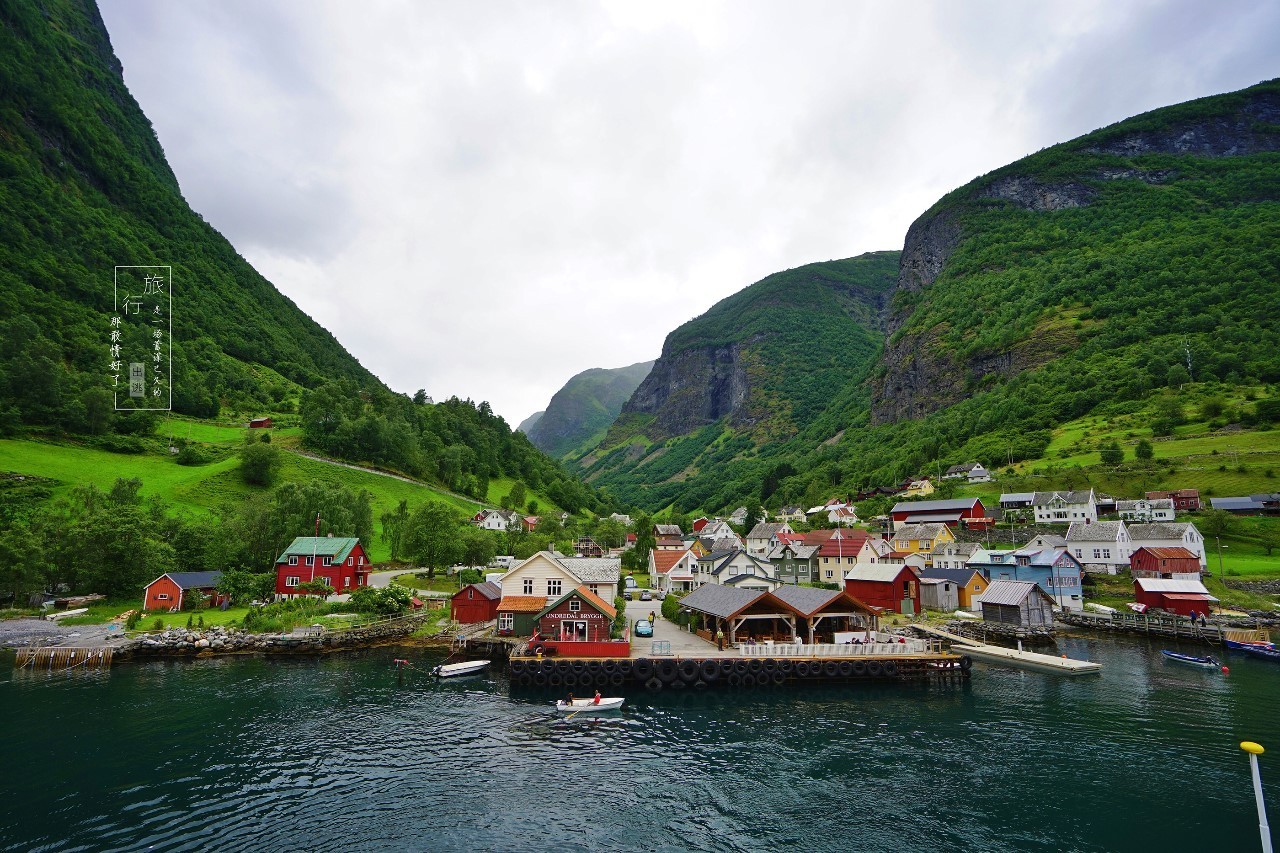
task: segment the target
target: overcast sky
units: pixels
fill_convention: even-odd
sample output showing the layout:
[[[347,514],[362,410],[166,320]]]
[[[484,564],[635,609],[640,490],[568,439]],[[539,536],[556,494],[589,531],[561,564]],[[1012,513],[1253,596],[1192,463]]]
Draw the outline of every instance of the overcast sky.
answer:
[[[1280,4],[1269,0],[1050,2],[692,2],[317,2],[313,0],[99,0],[126,82],[153,124],[188,201],[260,271],[394,390],[487,400],[512,426],[545,404],[570,376],[587,368],[620,366],[656,357],[667,333],[733,292],[778,270],[874,250],[900,249],[910,223],[948,190],[1031,152],[1155,107],[1240,88],[1280,74]]]

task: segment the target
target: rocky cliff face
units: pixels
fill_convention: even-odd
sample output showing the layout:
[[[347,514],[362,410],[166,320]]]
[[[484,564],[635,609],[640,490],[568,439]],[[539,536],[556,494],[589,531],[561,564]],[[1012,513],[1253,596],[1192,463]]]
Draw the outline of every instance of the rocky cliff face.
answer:
[[[694,348],[670,354],[666,348],[653,369],[622,408],[623,414],[647,414],[655,416],[649,438],[686,434],[722,418],[733,416],[747,400],[750,387],[742,356],[743,344],[735,343],[730,345]]]

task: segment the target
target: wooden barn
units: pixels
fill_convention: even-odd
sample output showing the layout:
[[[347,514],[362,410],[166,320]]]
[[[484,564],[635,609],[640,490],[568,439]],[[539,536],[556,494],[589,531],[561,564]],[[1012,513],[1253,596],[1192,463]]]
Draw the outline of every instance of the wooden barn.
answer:
[[[475,583],[465,586],[452,596],[451,605],[451,618],[458,623],[465,624],[481,623],[496,619],[498,606],[502,596],[500,586],[490,581]]]
[[[273,420],[269,417],[260,417],[252,419],[249,423],[249,428],[253,429],[266,428],[273,428]]]
[[[1149,578],[1139,578],[1134,580],[1135,598],[1138,603],[1145,604],[1150,608],[1159,608],[1169,612],[1189,617],[1192,611],[1201,614],[1208,613],[1212,604],[1219,600],[1211,595],[1200,580]]]
[[[947,578],[920,577],[922,608],[937,611],[952,612],[960,608],[958,584]]]
[[[1054,600],[1035,583],[1030,581],[997,580],[992,582],[981,598],[982,614],[984,621],[1025,628],[1052,628]]]
[[[1133,578],[1143,578],[1199,580],[1201,575],[1201,567],[1198,555],[1183,547],[1144,547],[1137,548],[1130,557],[1130,570]]]
[[[845,575],[844,591],[854,598],[868,605],[908,615],[920,613],[921,605],[919,577],[913,567],[898,563],[859,564],[854,565]]]
[[[182,610],[184,603],[190,603],[190,592],[195,591],[210,599],[209,606],[216,607],[221,605],[225,597],[215,590],[222,577],[222,571],[205,571],[203,572],[181,572],[167,573],[148,584],[144,590],[143,610],[170,611]]]

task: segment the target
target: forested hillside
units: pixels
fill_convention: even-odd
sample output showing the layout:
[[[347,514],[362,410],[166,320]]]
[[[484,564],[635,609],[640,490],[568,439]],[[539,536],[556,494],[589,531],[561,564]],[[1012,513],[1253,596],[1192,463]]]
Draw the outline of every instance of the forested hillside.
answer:
[[[534,445],[557,459],[593,447],[613,423],[624,404],[650,371],[655,362],[649,361],[614,369],[594,368],[575,375],[553,396],[545,411],[527,420],[521,427]]]

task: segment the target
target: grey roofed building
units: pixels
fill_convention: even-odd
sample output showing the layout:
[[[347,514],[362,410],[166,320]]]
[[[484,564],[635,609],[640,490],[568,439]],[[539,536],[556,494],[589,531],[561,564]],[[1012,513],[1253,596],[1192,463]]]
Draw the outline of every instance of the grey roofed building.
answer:
[[[583,583],[617,583],[620,579],[620,558],[564,557],[557,557],[558,562],[562,565]]]
[[[718,584],[704,584],[680,599],[681,607],[719,617],[726,618],[744,609],[760,597],[769,593],[757,590],[745,590]]]
[[[1262,511],[1263,505],[1255,501],[1252,497],[1211,497],[1210,502],[1213,509],[1229,511]]]
[[[1115,541],[1122,530],[1126,529],[1123,521],[1099,521],[1091,524],[1073,523],[1069,526],[1066,538],[1067,542],[1084,541],[1092,542],[1099,541]]]
[[[985,592],[981,596],[981,604],[1006,605],[1018,606],[1029,596],[1037,593],[1053,605],[1053,599],[1034,582],[1007,580],[997,580],[992,582]]]
[[[492,581],[487,581],[480,583],[471,585],[484,596],[491,600],[500,600],[502,595],[500,586]]]
[[[793,554],[795,559],[802,560],[807,560],[812,558],[821,547],[817,545],[807,545],[783,543],[777,546],[769,553],[767,558],[771,561],[784,559],[785,550],[790,549]]]
[[[1037,506],[1047,506],[1056,497],[1060,497],[1066,504],[1088,504],[1094,497],[1092,490],[1077,490],[1075,491],[1061,491],[1039,492],[1033,493],[1032,505]]]
[[[1188,522],[1155,522],[1151,523],[1137,523],[1128,525],[1128,530],[1132,539],[1137,540],[1182,540],[1187,530],[1192,525]]]
[[[922,523],[912,524],[908,523],[902,526],[892,534],[891,539],[896,540],[932,540],[942,533],[944,529],[947,529],[947,525],[940,523]]]
[[[655,537],[682,537],[683,535],[680,527],[674,524],[654,524],[654,531]]]
[[[748,534],[748,539],[769,539],[785,527],[789,527],[785,523],[765,522],[761,521],[756,524]]]
[[[181,589],[196,589],[214,587],[220,582],[223,574],[219,569],[214,571],[188,572],[170,572],[165,574]]]
[[[967,474],[975,468],[979,467],[979,463],[975,462],[952,465],[946,470],[946,475]]]
[[[1032,538],[1023,548],[1030,548],[1035,547],[1044,548],[1066,547],[1067,543],[1067,538],[1054,534],[1042,534]]]
[[[964,568],[960,569],[928,568],[919,570],[920,579],[931,579],[948,580],[963,586],[970,580],[975,573],[982,574],[975,569]]]
[[[899,502],[892,507],[890,513],[909,512],[914,513],[945,512],[971,509],[979,498],[959,498],[956,499]]]
[[[810,615],[841,595],[841,591],[789,585],[784,586],[773,592],[773,595],[804,615]]]
[[[1028,493],[1002,493],[999,499],[999,503],[1002,508],[1008,509],[1025,508],[1031,506],[1034,499],[1035,493],[1032,492]]]

